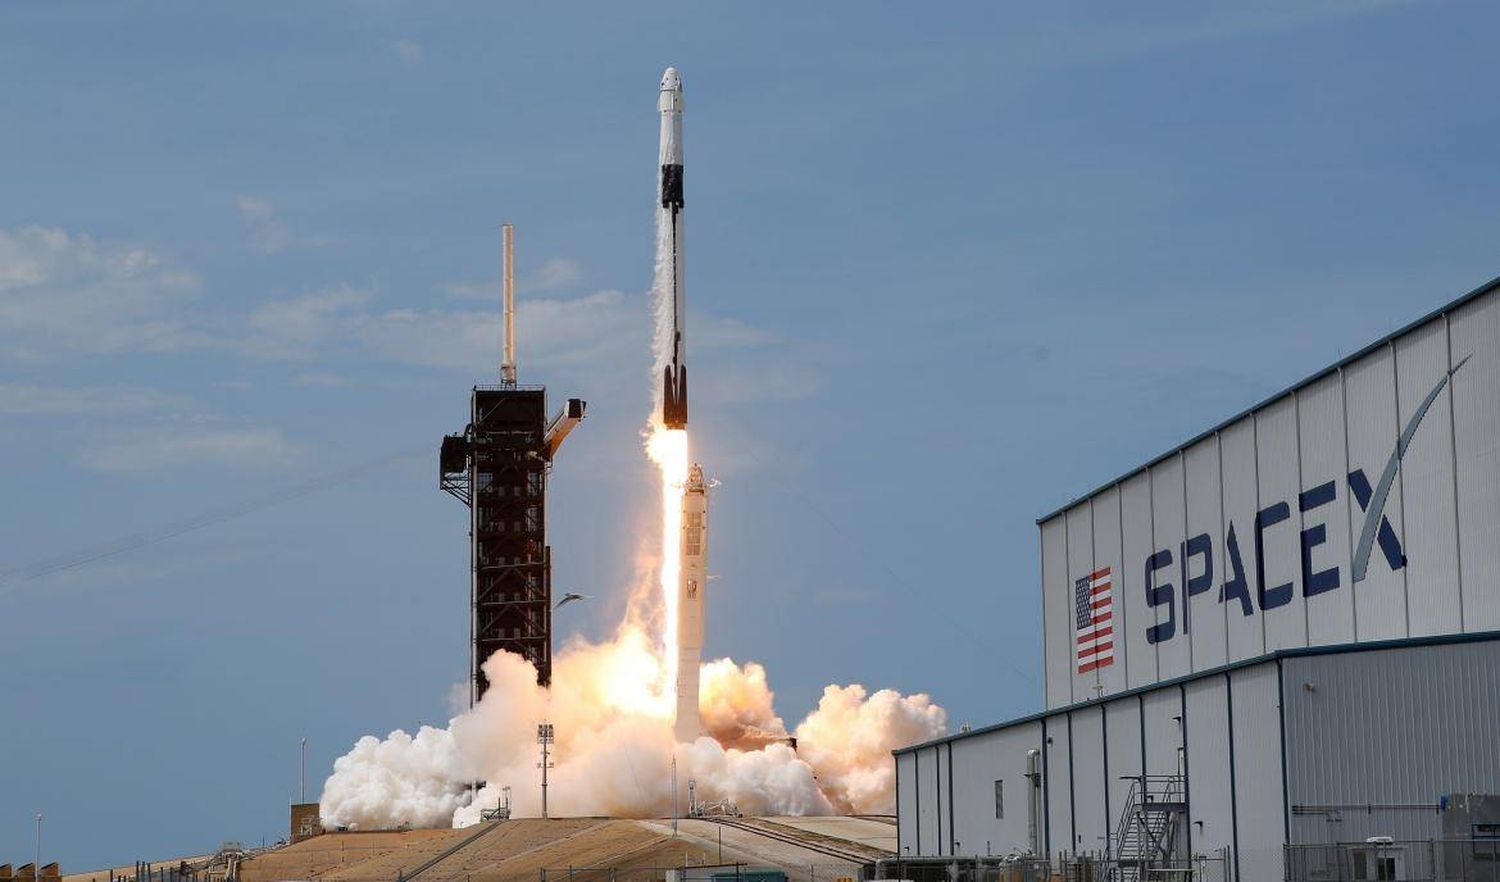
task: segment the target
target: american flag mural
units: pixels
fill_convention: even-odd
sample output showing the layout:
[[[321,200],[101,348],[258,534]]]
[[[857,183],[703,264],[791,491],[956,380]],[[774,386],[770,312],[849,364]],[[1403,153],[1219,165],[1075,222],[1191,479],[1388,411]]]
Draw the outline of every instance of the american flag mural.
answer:
[[[1112,590],[1111,569],[1105,567],[1075,581],[1076,640],[1077,673],[1086,673],[1113,663]]]

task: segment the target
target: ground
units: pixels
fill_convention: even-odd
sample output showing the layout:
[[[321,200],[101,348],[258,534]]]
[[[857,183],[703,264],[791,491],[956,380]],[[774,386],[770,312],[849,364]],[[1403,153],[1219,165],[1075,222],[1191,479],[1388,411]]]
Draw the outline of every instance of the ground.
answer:
[[[834,882],[839,876],[854,876],[858,865],[890,854],[895,848],[895,826],[890,818],[793,818],[680,821],[675,836],[671,820],[523,819],[489,823],[465,829],[330,833],[254,857],[241,868],[241,882],[281,882],[285,880],[321,880],[325,882],[390,882],[399,878],[428,882],[499,882],[566,879],[576,882],[638,882],[664,878],[666,868],[688,867],[690,879],[706,878],[711,864],[736,864],[783,869],[794,882]]]
[[[519,819],[460,829],[328,833],[300,843],[263,852],[242,864],[240,882],[285,882],[289,880],[319,880],[323,882],[392,882],[399,879],[421,882],[524,882],[567,879],[571,882],[646,882],[663,879],[667,868],[687,868],[690,882],[706,879],[716,866],[733,873],[733,866],[783,869],[792,882],[833,882],[842,876],[856,876],[857,867],[891,855],[897,846],[894,818],[870,817],[683,819],[674,833],[672,820],[626,820],[601,818]],[[106,882],[111,878],[127,881],[136,868],[131,866],[67,875],[62,882]],[[181,861],[200,865],[205,855],[153,862],[153,869],[176,867]],[[208,878],[220,878],[221,867],[209,871]]]

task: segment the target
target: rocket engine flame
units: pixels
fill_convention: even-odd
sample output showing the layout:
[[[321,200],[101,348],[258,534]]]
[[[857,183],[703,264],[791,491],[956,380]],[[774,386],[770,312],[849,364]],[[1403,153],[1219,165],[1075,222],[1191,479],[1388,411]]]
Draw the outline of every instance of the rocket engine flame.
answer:
[[[423,726],[414,738],[399,729],[383,739],[365,735],[336,764],[322,791],[321,815],[327,827],[464,826],[478,822],[482,810],[498,804],[503,786],[512,787],[514,817],[540,815],[535,733],[538,722],[553,722],[555,736],[548,811],[553,816],[661,817],[684,797],[670,790],[668,768],[675,758],[680,782],[696,779],[700,799],[734,801],[748,814],[892,813],[895,807],[893,747],[937,737],[946,731],[946,714],[924,694],[904,695],[885,689],[869,695],[861,685],[828,686],[817,707],[796,728],[794,750],[762,665],[721,659],[701,664],[698,709],[706,734],[684,744],[674,736],[679,635],[678,589],[682,570],[682,499],[690,468],[685,381],[681,386],[680,427],[668,426],[665,387],[655,382],[670,368],[683,371],[680,241],[673,216],[681,209],[680,131],[673,158],[674,199],[658,199],[653,302],[656,320],[652,372],[655,400],[644,451],[660,472],[660,556],[635,590],[613,638],[597,644],[574,637],[554,655],[551,687],[538,687],[534,668],[520,656],[498,651],[483,664],[490,687],[477,705],[451,719],[446,730]],[[680,80],[670,68],[662,86],[674,85],[680,130]],[[489,782],[475,794],[467,791],[473,781]]]
[[[678,584],[681,573],[681,539],[682,529],[681,500],[690,464],[687,430],[668,429],[658,425],[653,427],[646,444],[647,456],[659,467],[662,509],[661,526],[661,556],[658,563],[658,582],[662,616],[661,649],[665,665],[665,678],[668,685],[675,683],[677,671],[677,656]]]

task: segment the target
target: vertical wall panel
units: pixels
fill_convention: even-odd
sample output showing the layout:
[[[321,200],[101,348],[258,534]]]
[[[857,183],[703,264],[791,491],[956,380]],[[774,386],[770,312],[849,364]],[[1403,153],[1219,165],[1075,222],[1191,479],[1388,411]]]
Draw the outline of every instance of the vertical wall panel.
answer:
[[[1103,707],[1106,725],[1108,774],[1106,784],[1109,790],[1109,806],[1107,814],[1112,836],[1124,810],[1130,784],[1123,778],[1141,775],[1142,760],[1140,701],[1136,695],[1107,703]],[[1111,843],[1112,851],[1116,843]]]
[[[940,809],[936,749],[928,747],[917,751],[917,840],[920,845],[920,852],[914,849],[913,854],[933,855],[941,853],[938,830]]]
[[[1275,662],[1231,672],[1234,728],[1236,792],[1240,850],[1239,861],[1242,880],[1270,880],[1282,878],[1285,807],[1283,799],[1278,677]]]
[[[1068,582],[1071,587],[1079,579],[1088,577],[1094,570],[1094,531],[1092,519],[1092,505],[1088,500],[1067,511]],[[1069,665],[1073,701],[1079,701],[1094,697],[1097,693],[1098,676],[1095,671],[1079,674],[1075,654]]]
[[[1116,592],[1115,615],[1122,618],[1116,632],[1116,652],[1122,652],[1129,687],[1145,685],[1155,681],[1158,673],[1156,647],[1146,641],[1147,628],[1155,619],[1155,613],[1147,606],[1142,578],[1145,563],[1154,551],[1150,478],[1143,472],[1130,478],[1122,485],[1123,567],[1114,584]]]
[[[1287,396],[1269,405],[1256,414],[1257,469],[1259,485],[1259,509],[1267,518],[1268,524],[1258,534],[1253,522],[1246,525],[1252,556],[1257,535],[1262,536],[1265,572],[1259,576],[1263,580],[1268,608],[1261,609],[1267,651],[1306,646],[1307,624],[1300,567],[1300,540],[1301,518],[1297,497],[1301,486],[1299,452],[1297,440],[1297,402],[1295,396]],[[1279,600],[1277,588],[1290,585],[1290,594],[1281,593]],[[1269,522],[1283,513],[1285,518],[1275,523]],[[1256,591],[1256,603],[1259,608],[1263,602]]]
[[[930,750],[935,766],[935,784],[937,795],[934,806],[937,820],[935,846],[929,849],[929,853],[947,855],[953,853],[951,849],[951,835],[952,813],[950,809],[951,773],[949,766],[949,755],[946,745],[940,744]]]
[[[1314,575],[1336,570],[1336,587],[1328,588],[1315,576],[1315,585],[1310,589],[1305,578],[1300,583],[1305,598],[1310,644],[1346,643],[1354,640],[1353,590],[1350,585],[1349,495],[1345,443],[1342,374],[1336,371],[1298,392],[1298,409],[1302,486],[1312,507],[1301,513],[1302,529],[1314,531],[1308,538],[1308,567]],[[1321,488],[1331,482],[1333,497],[1324,503]],[[1317,543],[1317,528],[1322,527],[1322,543]]]
[[[916,758],[914,753],[907,752],[896,756],[895,763],[897,782],[898,853],[906,854],[916,854]]]
[[[1142,712],[1144,725],[1146,770],[1147,775],[1169,775],[1178,774],[1180,770],[1180,749],[1183,744],[1180,721],[1181,713],[1181,702],[1179,690],[1175,687],[1168,687],[1145,693],[1142,697]]]
[[[1073,837],[1071,788],[1072,778],[1067,720],[1065,716],[1049,717],[1046,723],[1044,745],[1046,760],[1046,791],[1048,838],[1051,854],[1072,850]]]
[[[1190,672],[1190,648],[1183,621],[1186,592],[1182,571],[1185,536],[1185,495],[1183,458],[1178,454],[1151,468],[1154,546],[1158,553],[1164,551],[1170,555],[1170,564],[1155,572],[1155,584],[1160,587],[1171,584],[1171,597],[1167,602],[1151,607],[1154,625],[1169,627],[1170,636],[1156,643],[1159,667],[1158,676],[1163,679],[1185,675]]]
[[[1211,575],[1207,589],[1187,599],[1187,618],[1193,670],[1204,670],[1224,664],[1227,659],[1227,640],[1225,628],[1225,607],[1219,598],[1219,587],[1223,580],[1225,556],[1223,543],[1219,454],[1217,436],[1212,436],[1188,449],[1184,457],[1187,493],[1187,533],[1190,538],[1202,535],[1209,537],[1209,552],[1206,559],[1200,554],[1189,559],[1183,580],[1185,593],[1190,579]]]
[[[1371,488],[1375,487],[1398,439],[1399,429],[1395,403],[1394,359],[1389,347],[1383,347],[1347,367],[1345,371],[1345,399],[1350,471],[1361,470]],[[1392,570],[1378,546],[1371,553],[1366,579],[1353,586],[1357,638],[1362,641],[1407,637],[1407,619],[1404,569]],[[1402,503],[1400,482],[1396,482],[1391,489],[1384,511],[1398,537],[1403,535],[1401,520]],[[1366,514],[1357,502],[1350,505],[1351,533],[1357,543]]]
[[[1186,720],[1189,812],[1192,825],[1193,848],[1195,852],[1212,854],[1221,848],[1233,848],[1233,821],[1229,767],[1227,679],[1223,676],[1212,677],[1186,684],[1184,691],[1184,715]]]
[[[1500,532],[1500,302],[1500,296],[1491,294],[1465,305],[1453,315],[1450,328],[1452,361],[1456,364],[1468,356],[1470,360],[1452,377],[1453,415],[1457,472],[1458,539],[1463,591],[1463,618],[1466,631],[1500,630],[1500,542],[1495,541]]]
[[[1253,417],[1247,417],[1225,428],[1220,434],[1221,465],[1226,552],[1220,582],[1221,592],[1228,592],[1231,578],[1241,582],[1248,596],[1244,602],[1231,596],[1225,598],[1229,661],[1236,661],[1261,655],[1265,651],[1261,618],[1256,612],[1254,598],[1257,572],[1254,550],[1254,531],[1258,500],[1255,446],[1255,430]]]
[[[1109,827],[1105,813],[1103,723],[1101,706],[1095,706],[1072,713],[1075,817],[1077,825],[1076,850],[1080,852],[1102,853],[1105,848]]]
[[[1072,701],[1071,680],[1074,629],[1071,586],[1067,580],[1067,552],[1064,516],[1057,516],[1041,524],[1041,542],[1043,593],[1044,659],[1046,705],[1050,708],[1065,705]]]
[[[1404,547],[1408,560],[1406,576],[1410,636],[1461,632],[1455,516],[1452,421],[1449,391],[1445,385],[1422,418],[1402,459],[1399,473],[1403,499]],[[1400,338],[1395,345],[1399,399],[1399,419],[1403,430],[1435,387],[1444,379],[1449,365],[1446,321],[1440,318]]]
[[[1127,688],[1125,667],[1118,655],[1122,650],[1119,639],[1123,634],[1123,608],[1119,601],[1120,584],[1119,579],[1124,567],[1121,544],[1120,511],[1120,494],[1118,488],[1109,488],[1094,497],[1093,513],[1094,533],[1094,555],[1096,567],[1109,567],[1115,580],[1116,614],[1116,658],[1115,663],[1096,669],[1104,695],[1120,692]]]

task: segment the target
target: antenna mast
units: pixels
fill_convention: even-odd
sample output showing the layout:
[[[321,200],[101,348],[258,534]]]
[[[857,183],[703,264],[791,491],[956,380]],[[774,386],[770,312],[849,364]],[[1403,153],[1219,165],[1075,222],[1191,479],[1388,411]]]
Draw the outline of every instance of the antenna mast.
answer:
[[[502,262],[502,280],[504,327],[503,358],[501,365],[501,378],[504,385],[514,386],[517,382],[515,352],[515,329],[514,255],[513,224],[502,224],[503,255]]]

